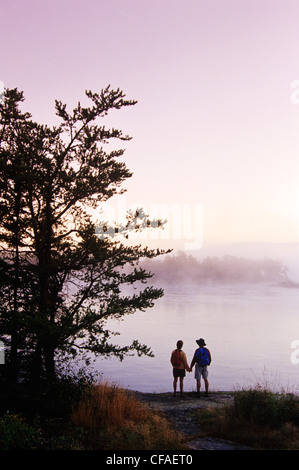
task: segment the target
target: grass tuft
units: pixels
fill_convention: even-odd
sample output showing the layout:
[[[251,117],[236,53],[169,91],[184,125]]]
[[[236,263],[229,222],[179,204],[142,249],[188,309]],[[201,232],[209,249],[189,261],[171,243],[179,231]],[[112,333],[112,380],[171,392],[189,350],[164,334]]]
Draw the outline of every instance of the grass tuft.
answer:
[[[80,402],[73,411],[71,418],[72,423],[76,426],[88,430],[87,436],[88,442],[85,440],[85,448],[108,450],[116,448],[122,450],[139,450],[182,449],[186,448],[183,437],[173,430],[168,421],[161,415],[150,410],[136,399],[134,395],[123,389],[105,383],[92,387],[90,394]]]
[[[227,405],[222,408],[213,408],[202,410],[198,410],[197,416],[205,433],[210,436],[219,437],[251,446],[260,449],[280,449],[282,450],[299,449],[299,399],[295,395],[289,394],[278,394],[258,387],[253,389],[239,391],[235,392],[234,402],[233,405]]]

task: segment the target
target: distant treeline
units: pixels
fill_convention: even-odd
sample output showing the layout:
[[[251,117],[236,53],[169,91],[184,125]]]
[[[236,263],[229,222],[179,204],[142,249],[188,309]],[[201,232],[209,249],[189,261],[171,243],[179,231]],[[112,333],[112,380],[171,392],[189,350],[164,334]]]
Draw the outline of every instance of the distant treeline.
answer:
[[[182,252],[175,255],[169,255],[164,257],[164,259],[155,259],[150,264],[150,268],[154,275],[154,280],[161,280],[169,282],[261,282],[281,282],[287,280],[287,268],[280,260],[264,259],[249,259],[227,255],[221,258],[217,257],[207,257],[203,260],[199,260]]]

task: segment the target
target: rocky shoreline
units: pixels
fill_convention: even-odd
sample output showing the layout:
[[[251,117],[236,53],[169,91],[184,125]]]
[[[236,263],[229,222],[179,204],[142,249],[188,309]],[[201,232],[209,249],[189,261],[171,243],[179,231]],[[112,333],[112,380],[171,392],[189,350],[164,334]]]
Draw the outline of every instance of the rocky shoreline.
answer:
[[[197,409],[202,408],[220,407],[229,404],[233,402],[234,397],[232,392],[211,392],[208,397],[204,397],[198,398],[195,393],[185,393],[182,399],[178,394],[175,398],[172,393],[149,393],[135,392],[136,398],[141,402],[145,403],[150,409],[161,412],[173,425],[177,431],[185,436],[188,447],[192,450],[254,450],[253,448],[223,439],[211,437],[202,436],[200,424],[195,418],[194,413]]]

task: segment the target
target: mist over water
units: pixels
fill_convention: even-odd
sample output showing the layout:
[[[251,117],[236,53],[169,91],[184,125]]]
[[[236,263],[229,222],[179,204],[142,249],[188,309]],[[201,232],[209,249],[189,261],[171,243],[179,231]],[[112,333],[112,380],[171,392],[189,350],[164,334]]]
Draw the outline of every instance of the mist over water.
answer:
[[[279,257],[278,249],[273,250],[273,245],[270,251],[262,250],[264,256],[257,252],[255,258],[246,258],[245,268],[251,267],[255,277],[263,265],[252,261],[267,259],[271,261],[272,270],[266,279],[264,273],[262,282],[245,281],[247,274],[239,274],[244,279],[227,279],[223,282],[204,279],[194,281],[193,275],[187,279],[185,275],[189,270],[178,264],[169,266],[167,272],[157,268],[154,284],[164,288],[165,295],[155,303],[153,308],[127,316],[123,321],[111,321],[107,326],[121,334],[114,339],[118,345],[127,345],[136,339],[152,348],[155,358],[130,356],[120,363],[117,359],[96,359],[95,369],[101,372],[104,379],[130,389],[146,392],[167,392],[172,390],[172,368],[170,362],[170,355],[178,339],[184,340],[184,349],[190,364],[197,345],[195,340],[203,336],[212,355],[212,363],[208,370],[211,390],[233,390],[257,385],[266,386],[276,391],[282,390],[294,393],[299,392],[299,351],[296,357],[298,361],[294,361],[294,345],[299,339],[298,317],[299,295],[296,273],[298,269],[297,246],[284,252],[290,257]],[[193,372],[185,375],[185,391],[195,390],[196,386]],[[236,252],[228,258],[236,270],[240,268],[239,257]],[[212,250],[214,261],[223,276],[223,266],[216,257],[222,253]],[[185,254],[179,259],[188,259],[191,265],[198,267],[193,253],[191,258]],[[179,277],[180,271],[185,273],[180,282],[174,281],[175,277]],[[200,266],[205,258],[200,257]],[[293,262],[290,270],[288,261]],[[178,263],[177,253],[174,257]]]
[[[152,309],[129,316],[122,322],[112,322],[115,329],[121,333],[118,344],[127,344],[135,339],[150,346],[155,354],[155,358],[141,357],[129,357],[120,363],[117,359],[97,360],[96,366],[103,374],[103,378],[128,388],[145,392],[157,392],[170,391],[172,387],[172,372],[169,360],[170,354],[178,339],[182,339],[189,363],[197,346],[195,342],[199,337],[204,337],[212,354],[212,363],[209,369],[211,390],[230,390],[260,383],[274,389],[282,389],[294,392],[298,389],[299,379],[299,365],[291,363],[291,345],[294,340],[299,339],[298,320],[299,290],[273,287],[247,285],[241,286],[209,286],[195,291],[194,286],[184,286],[166,287],[165,296],[157,302]],[[187,373],[185,381],[185,390],[195,390],[195,384],[193,373]]]

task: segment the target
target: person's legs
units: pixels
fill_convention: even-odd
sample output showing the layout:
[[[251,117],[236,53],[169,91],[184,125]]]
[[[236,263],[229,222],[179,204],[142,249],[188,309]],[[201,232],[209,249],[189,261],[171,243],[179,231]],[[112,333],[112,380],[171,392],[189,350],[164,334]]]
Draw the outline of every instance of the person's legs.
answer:
[[[178,377],[174,377],[173,385],[174,395],[174,396],[176,395],[177,385]]]
[[[184,377],[180,377],[180,393],[181,397],[183,395],[183,391]]]
[[[199,398],[200,394],[201,382],[202,369],[197,363],[195,366],[195,375],[197,391],[197,395]]]
[[[208,372],[206,367],[205,370],[203,372],[203,377],[205,384],[205,395],[208,396],[209,389]]]
[[[207,397],[209,390],[209,383],[208,379],[204,379],[205,385],[205,393]]]

